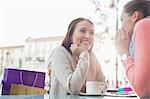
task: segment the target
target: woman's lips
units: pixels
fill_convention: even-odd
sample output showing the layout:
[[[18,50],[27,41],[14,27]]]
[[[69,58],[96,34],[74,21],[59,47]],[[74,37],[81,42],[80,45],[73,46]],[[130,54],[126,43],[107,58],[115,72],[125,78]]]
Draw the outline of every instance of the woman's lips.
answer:
[[[82,41],[80,42],[86,45],[89,45],[91,43],[88,41]]]

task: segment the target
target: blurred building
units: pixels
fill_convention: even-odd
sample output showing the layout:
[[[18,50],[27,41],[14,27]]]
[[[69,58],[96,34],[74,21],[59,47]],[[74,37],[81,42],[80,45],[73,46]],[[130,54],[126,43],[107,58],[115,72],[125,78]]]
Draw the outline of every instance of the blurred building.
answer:
[[[4,68],[10,66],[14,68],[18,67],[22,67],[23,64],[22,64],[24,52],[24,45],[15,45],[17,46],[12,46],[0,47],[0,76],[2,73]]]
[[[8,46],[4,47],[0,47],[0,73],[1,75],[5,67],[17,68],[21,68],[33,70],[42,71],[46,71],[46,66],[44,66],[46,61],[47,61],[48,57],[49,56],[51,52],[54,48],[55,47],[60,44],[63,38],[63,36],[58,36],[54,37],[50,37],[36,38],[32,38],[30,37],[25,40],[25,44],[24,45]]]

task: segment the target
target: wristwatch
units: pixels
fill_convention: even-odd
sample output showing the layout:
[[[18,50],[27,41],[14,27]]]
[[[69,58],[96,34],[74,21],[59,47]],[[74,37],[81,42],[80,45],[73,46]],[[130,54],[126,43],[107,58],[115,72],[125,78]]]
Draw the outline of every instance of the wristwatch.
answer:
[[[121,54],[121,60],[123,61],[127,59],[128,55],[127,54],[123,54],[122,56]]]

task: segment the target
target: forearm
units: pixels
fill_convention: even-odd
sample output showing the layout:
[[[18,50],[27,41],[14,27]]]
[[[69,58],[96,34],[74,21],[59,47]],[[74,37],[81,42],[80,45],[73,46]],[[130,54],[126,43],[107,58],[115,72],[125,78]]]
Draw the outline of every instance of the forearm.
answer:
[[[131,56],[128,56],[126,60],[123,61],[124,67],[125,65],[126,75],[131,84],[133,84],[135,79],[135,75],[133,74],[135,74],[135,70],[134,61]]]
[[[59,55],[60,56],[56,55],[57,56],[53,57],[52,66],[52,71],[56,77],[59,82],[68,93],[72,94],[77,93],[79,93],[82,88],[84,82],[87,74],[86,75],[89,65],[89,54],[88,52],[84,52],[79,56],[79,60],[76,66],[75,65],[75,70],[70,67],[74,64],[70,63],[70,62],[68,58],[65,54]]]
[[[106,81],[105,76],[102,69],[100,64],[96,57],[95,53],[93,56],[94,56],[93,60],[94,58],[93,62],[94,60],[94,64],[93,64],[96,68],[96,76],[95,81],[99,81],[101,84],[101,88],[100,89],[102,93],[105,92],[106,92],[107,86],[108,88]]]
[[[69,90],[73,93],[79,93],[81,90],[83,86],[86,79],[87,72],[89,67],[89,53],[88,52],[84,52],[80,54],[82,55],[79,56],[79,60],[76,66],[76,68],[74,72],[72,73],[70,78],[68,79],[70,79],[68,83],[69,83],[69,86],[67,87],[71,88]]]
[[[148,69],[146,69],[148,65],[147,64],[146,65],[143,59],[143,61],[144,63],[140,63],[140,60],[137,60],[137,59],[134,61],[131,56],[129,57],[123,62],[125,66],[126,74],[127,77],[135,92],[141,97],[146,95],[150,90],[150,89],[148,89],[149,82],[148,81],[149,77],[148,79],[149,72]]]

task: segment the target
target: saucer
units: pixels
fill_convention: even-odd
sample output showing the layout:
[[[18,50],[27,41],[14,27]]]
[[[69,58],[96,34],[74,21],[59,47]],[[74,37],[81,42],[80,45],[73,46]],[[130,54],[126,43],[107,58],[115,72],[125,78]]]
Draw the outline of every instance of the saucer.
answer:
[[[102,93],[92,94],[93,93],[87,94],[89,93],[79,93],[79,95],[84,96],[104,96],[106,94]]]

